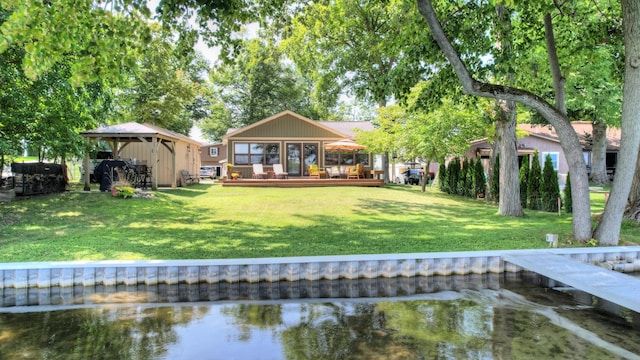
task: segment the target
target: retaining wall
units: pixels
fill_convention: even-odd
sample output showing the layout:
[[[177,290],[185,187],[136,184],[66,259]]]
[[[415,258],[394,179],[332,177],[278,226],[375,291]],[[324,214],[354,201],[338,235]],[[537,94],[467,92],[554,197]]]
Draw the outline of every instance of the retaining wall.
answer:
[[[0,289],[49,288],[53,287],[137,285],[223,283],[293,282],[302,280],[313,281],[322,280],[391,278],[441,275],[439,276],[514,272],[518,272],[522,269],[503,260],[502,255],[507,253],[530,252],[552,253],[565,256],[578,261],[594,264],[603,263],[618,271],[633,272],[640,271],[640,247],[589,248],[547,249],[534,250],[458,252],[402,254],[270,258],[210,260],[122,261],[87,261],[20,263],[0,263]]]

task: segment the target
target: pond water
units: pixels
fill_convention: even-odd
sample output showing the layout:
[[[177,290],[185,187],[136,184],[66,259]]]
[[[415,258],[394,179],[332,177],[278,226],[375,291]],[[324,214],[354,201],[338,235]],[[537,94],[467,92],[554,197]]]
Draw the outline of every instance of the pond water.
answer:
[[[0,308],[0,359],[552,359],[640,359],[640,332],[634,324],[638,314],[616,317],[577,301],[570,291],[556,291],[539,287],[541,280],[528,275],[517,279],[503,277],[478,283],[464,279],[452,285],[450,276],[429,288],[433,291],[395,291],[395,297],[385,297],[389,278],[383,281],[383,286],[371,286],[371,281],[335,282],[338,299],[310,298],[298,290],[297,299],[287,292],[257,291],[262,299],[254,299],[249,286],[225,295],[216,290],[217,301],[203,301],[205,297],[212,298],[211,286],[199,287],[198,295],[183,286],[184,295],[160,290],[151,296],[146,289],[124,292],[89,291],[91,300],[76,298],[60,305],[12,306]],[[364,290],[368,283],[375,296]],[[132,299],[140,302],[133,304],[125,303]],[[268,285],[256,289],[274,289]],[[402,282],[422,281],[417,278]]]

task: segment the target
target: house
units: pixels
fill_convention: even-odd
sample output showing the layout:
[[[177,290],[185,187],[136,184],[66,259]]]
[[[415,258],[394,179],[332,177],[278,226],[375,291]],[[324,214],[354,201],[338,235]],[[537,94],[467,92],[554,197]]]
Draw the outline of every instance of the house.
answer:
[[[225,163],[227,163],[227,146],[220,143],[216,143],[204,145],[201,149],[201,166],[212,166],[214,169],[214,176],[218,177],[226,175],[223,169]]]
[[[101,127],[79,133],[88,140],[93,142],[104,141],[108,144],[115,159],[125,160],[134,165],[145,168],[149,173],[151,186],[154,191],[159,186],[169,186],[174,187],[182,185],[180,171],[185,170],[192,174],[198,174],[201,161],[200,152],[203,144],[184,135],[146,123],[130,122]],[[86,155],[84,168],[85,190],[89,190],[89,154]]]
[[[517,126],[520,131],[524,131],[527,135],[517,140],[517,144],[519,163],[521,163],[524,155],[532,155],[536,149],[538,152],[542,167],[548,154],[551,158],[554,168],[558,172],[559,178],[559,182],[562,186],[566,181],[566,176],[569,170],[567,162],[557,134],[553,126],[545,125],[520,124]],[[607,141],[607,145],[606,166],[612,177],[615,170],[620,143],[620,130],[615,128],[608,128],[606,133]],[[583,145],[583,151],[585,163],[589,169],[591,166],[592,154],[590,140],[592,133],[592,124],[589,122],[582,122],[571,122]],[[479,158],[483,159],[483,163],[488,172],[488,164],[492,149],[492,145],[485,139],[481,139],[473,142],[466,154],[468,158]]]
[[[291,177],[308,176],[308,165],[316,164],[323,168],[335,166],[352,166],[356,164],[364,164],[365,171],[373,169],[373,158],[366,150],[332,151],[325,150],[326,144],[344,139],[353,139],[357,131],[366,131],[374,129],[370,122],[346,122],[316,121],[287,110],[239,129],[230,129],[222,139],[222,144],[227,146],[226,158],[228,163],[233,165],[233,171],[240,173],[243,178],[252,178],[252,164],[263,164],[265,171],[271,170],[273,164],[283,164],[284,170]]]

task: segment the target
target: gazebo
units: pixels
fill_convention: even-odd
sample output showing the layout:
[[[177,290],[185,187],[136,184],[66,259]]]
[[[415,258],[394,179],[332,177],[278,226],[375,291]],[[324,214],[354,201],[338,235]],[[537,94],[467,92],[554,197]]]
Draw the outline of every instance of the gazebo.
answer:
[[[90,141],[104,141],[108,143],[112,151],[114,158],[127,159],[134,159],[146,162],[151,170],[151,190],[157,190],[159,182],[164,185],[176,187],[179,176],[179,171],[183,169],[196,174],[200,166],[200,149],[203,144],[184,135],[146,123],[129,122],[129,123],[118,124],[81,132],[81,135]],[[84,190],[90,191],[90,156],[88,152],[84,160],[84,177],[85,181]]]

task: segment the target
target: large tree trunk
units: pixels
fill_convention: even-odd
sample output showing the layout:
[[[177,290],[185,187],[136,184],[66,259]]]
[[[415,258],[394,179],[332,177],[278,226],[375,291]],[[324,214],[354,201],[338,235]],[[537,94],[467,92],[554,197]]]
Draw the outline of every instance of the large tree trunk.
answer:
[[[433,37],[447,58],[463,86],[463,90],[466,94],[498,99],[509,100],[521,103],[534,109],[551,124],[555,127],[568,163],[572,178],[571,184],[574,210],[573,223],[573,234],[576,240],[587,241],[591,239],[591,219],[589,193],[587,173],[583,158],[581,146],[577,135],[567,118],[563,113],[540,97],[525,90],[504,86],[480,82],[472,77],[444,32],[429,0],[417,0],[418,7],[420,12],[426,20],[431,30]]]
[[[629,196],[629,200],[624,215],[625,218],[633,220],[640,223],[640,155],[637,161],[636,170],[636,174],[633,180]]]
[[[606,135],[607,125],[599,121],[594,121],[592,125],[592,149],[591,176],[590,178],[593,183],[600,184],[608,184],[610,181],[607,174],[606,167],[606,158],[607,140]]]
[[[516,104],[512,101],[499,101],[500,105],[500,109],[498,119],[495,123],[496,132],[498,140],[499,151],[501,155],[500,160],[500,179],[499,214],[505,216],[514,216],[516,217],[524,215],[520,199],[520,191],[516,131]]]
[[[625,68],[621,131],[622,135],[619,155],[612,190],[601,221],[594,234],[600,245],[617,245],[619,241],[620,226],[636,170],[640,141],[640,0],[622,0],[622,6],[624,33],[625,55]]]

